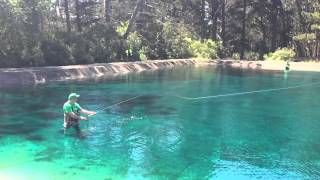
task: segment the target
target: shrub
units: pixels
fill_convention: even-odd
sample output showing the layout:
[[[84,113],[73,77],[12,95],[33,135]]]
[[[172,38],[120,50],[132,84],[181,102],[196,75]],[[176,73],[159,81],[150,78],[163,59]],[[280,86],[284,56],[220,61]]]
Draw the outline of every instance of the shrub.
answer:
[[[145,54],[140,54],[145,52],[140,49],[142,49],[143,43],[141,35],[136,31],[129,33],[127,39],[121,42],[123,42],[124,43],[120,43],[126,54],[127,58],[134,60],[141,60],[141,58],[147,59]],[[127,30],[129,23],[127,20],[126,22],[122,22],[116,29],[116,31],[119,37],[125,36],[124,35]]]
[[[117,32],[119,36],[124,36],[124,35],[128,28],[129,24],[129,22],[127,21],[123,22],[121,22],[119,26],[116,27],[116,32]]]
[[[190,47],[190,51],[192,55],[192,57],[199,58],[211,59],[215,59],[218,58],[218,50],[220,46],[220,43],[209,39],[202,42],[198,40],[192,40],[191,38],[187,38],[187,42],[188,42]]]
[[[175,24],[171,22],[165,22],[163,26],[163,35],[162,35],[164,43],[164,47],[168,58],[187,58],[192,57],[192,53],[190,47],[190,43],[188,42],[188,38],[192,38],[192,34],[189,30],[183,23]]]
[[[259,53],[254,52],[250,51],[249,52],[245,52],[244,57],[245,59],[250,60],[255,60],[253,61],[259,60]]]
[[[129,34],[126,42],[128,47],[128,51],[127,56],[130,57],[135,60],[140,60],[140,51],[142,47],[142,39],[139,34],[138,32],[133,32]]]
[[[295,54],[294,50],[293,50],[289,48],[281,48],[283,49],[279,49],[272,53],[267,53],[269,54],[264,55],[264,59],[267,60],[282,60],[287,61],[294,57],[295,55]]]
[[[170,22],[166,22],[163,27],[163,33],[162,37],[164,42],[165,54],[170,58],[190,58],[192,57],[197,58],[214,59],[218,58],[218,51],[221,46],[221,43],[216,41],[211,40],[207,40],[199,41],[201,40],[196,40],[192,32],[189,27],[182,23],[176,24]]]
[[[40,66],[44,65],[43,53],[42,52],[40,47],[40,43],[31,44],[30,42],[30,45],[24,48],[22,52],[21,60],[19,63],[19,65],[26,66],[26,67],[33,66]]]
[[[98,23],[96,23],[96,24],[92,26],[86,31],[84,35],[86,40],[90,42],[90,46],[91,50],[90,51],[91,55],[94,59],[94,61],[99,63],[110,62],[115,59],[116,59],[118,47],[119,45],[119,34],[116,32],[112,26]]]
[[[293,40],[301,42],[311,42],[316,40],[316,35],[315,33],[311,33],[309,34],[300,34],[293,37]]]
[[[46,60],[46,65],[66,65],[71,64],[73,63],[72,59],[71,50],[63,41],[53,39],[50,39],[42,41],[41,48],[43,55],[45,62]]]
[[[140,49],[139,54],[139,59],[142,61],[144,61],[148,59],[147,55],[146,54],[146,50],[147,52],[146,47],[144,47]]]
[[[94,59],[92,55],[90,54],[94,54],[92,52],[92,46],[91,42],[87,40],[82,37],[79,36],[72,44],[71,48],[73,57],[74,57],[76,63],[79,64],[87,64],[94,63]]]
[[[318,24],[313,24],[311,27],[312,30],[315,31],[319,31],[320,29],[320,25]]]
[[[236,60],[240,60],[240,54],[238,53],[233,53],[232,55],[232,59]]]

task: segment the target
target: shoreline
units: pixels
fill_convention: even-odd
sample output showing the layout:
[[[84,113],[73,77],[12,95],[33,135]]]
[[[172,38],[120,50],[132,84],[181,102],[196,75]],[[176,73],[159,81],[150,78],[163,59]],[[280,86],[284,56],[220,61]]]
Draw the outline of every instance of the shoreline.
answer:
[[[0,87],[13,86],[11,85],[42,84],[50,82],[58,81],[81,80],[96,78],[115,77],[113,76],[124,75],[134,72],[139,72],[149,70],[154,70],[174,68],[184,66],[202,67],[205,66],[219,66],[245,69],[260,70],[266,70],[283,71],[285,67],[285,62],[275,61],[244,61],[227,59],[221,60],[205,60],[183,59],[171,59],[167,60],[159,60],[132,62],[121,62],[107,63],[84,65],[57,66],[45,67],[17,68],[0,68]],[[320,63],[312,62],[290,62],[290,67],[291,71],[299,71],[320,72]]]
[[[284,70],[286,66],[286,62],[284,61],[252,61],[234,60],[229,60],[227,59],[223,60],[217,60],[219,65],[220,61],[224,62],[221,64],[235,68],[250,69],[265,70],[278,71],[282,71]],[[290,71],[296,71],[315,72],[320,72],[320,62],[290,62]],[[207,64],[211,64],[213,62],[211,61],[207,61]]]

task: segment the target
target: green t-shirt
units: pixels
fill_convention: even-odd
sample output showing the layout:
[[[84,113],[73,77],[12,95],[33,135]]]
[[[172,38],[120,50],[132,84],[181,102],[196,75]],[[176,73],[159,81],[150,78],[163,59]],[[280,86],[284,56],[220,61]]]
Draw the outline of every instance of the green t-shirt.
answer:
[[[80,114],[81,107],[78,103],[72,104],[68,101],[63,105],[63,110],[65,114],[68,113],[73,112],[77,115],[81,115]]]

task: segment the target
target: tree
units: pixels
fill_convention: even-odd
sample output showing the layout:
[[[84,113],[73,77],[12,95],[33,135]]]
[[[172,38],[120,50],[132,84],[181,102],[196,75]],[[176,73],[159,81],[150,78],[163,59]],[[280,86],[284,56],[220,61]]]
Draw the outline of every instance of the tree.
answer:
[[[212,39],[217,40],[217,31],[218,15],[219,4],[218,0],[212,0],[212,16],[211,14],[212,18]]]
[[[294,38],[296,46],[297,51],[299,52],[299,56],[302,56],[319,59],[319,55],[320,55],[319,51],[320,33],[320,3],[319,1],[313,4],[314,8],[311,12],[302,12],[302,9],[300,3],[296,1],[297,8],[299,9],[299,16],[301,24],[306,25],[306,29],[302,28],[302,33],[298,33]]]
[[[111,21],[112,11],[112,7],[111,0],[104,0],[104,10],[106,23],[108,23],[108,25]]]
[[[246,23],[247,19],[246,21],[247,5],[247,0],[243,0],[243,6],[242,19],[242,23],[241,38],[241,44],[240,59],[244,59],[244,55],[246,36]]]
[[[221,30],[221,37],[223,44],[223,46],[226,46],[225,34],[226,28],[225,20],[226,16],[225,12],[226,6],[226,0],[222,0],[221,7],[221,23],[222,21]]]
[[[80,10],[80,4],[79,0],[75,0],[75,4],[76,16],[76,22],[78,31],[81,32],[82,30],[81,20],[81,16],[80,13],[81,15]]]
[[[278,18],[279,4],[282,2],[279,0],[273,0],[271,1],[272,5],[271,20],[272,25],[271,28],[272,33],[271,34],[271,51],[275,51],[276,49],[277,44],[275,43],[277,43],[278,29]]]
[[[206,39],[206,32],[207,28],[205,23],[206,13],[206,2],[205,0],[201,0],[200,11],[200,23],[201,33],[200,35],[201,39]]]
[[[142,9],[145,3],[145,0],[138,0],[135,7],[134,11],[129,21],[129,23],[126,31],[123,37],[124,39],[128,39],[127,38],[132,28],[138,14],[140,10],[141,9]]]
[[[275,0],[262,1],[257,0],[124,0],[6,0],[0,0],[0,67],[15,67],[76,64],[80,63],[84,64],[96,62],[110,62],[119,60],[162,59],[183,57],[185,58],[192,57],[192,54],[204,54],[197,52],[190,52],[188,45],[192,46],[191,50],[198,50],[205,44],[215,44],[220,49],[218,53],[220,57],[238,57],[242,59],[261,59],[266,54],[282,47],[294,47],[298,58],[319,59],[319,35],[319,11],[320,7],[319,0],[310,0],[306,1],[298,0],[291,1]],[[221,48],[218,41],[223,43]],[[51,57],[58,57],[59,61]],[[117,31],[122,28],[121,34]]]
[[[71,28],[70,17],[69,8],[69,4],[68,0],[64,0],[64,10],[66,19],[67,31],[70,32],[71,32]]]

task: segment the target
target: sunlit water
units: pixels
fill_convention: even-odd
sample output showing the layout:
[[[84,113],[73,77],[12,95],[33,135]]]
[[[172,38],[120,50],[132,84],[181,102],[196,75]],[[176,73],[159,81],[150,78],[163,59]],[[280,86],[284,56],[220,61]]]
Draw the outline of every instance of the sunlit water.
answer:
[[[291,72],[286,76],[281,72],[259,72],[230,69],[200,68],[183,68],[172,70],[149,72],[120,77],[112,80],[64,83],[55,83],[44,86],[11,88],[0,90],[0,179],[69,179],[222,179],[320,179],[320,86],[316,84],[293,89],[200,100],[185,100],[173,96],[197,97],[287,87],[316,82],[320,82],[320,73]],[[62,106],[70,92],[81,93],[80,104],[86,109],[97,110],[141,94],[141,97],[101,112],[87,122],[82,122],[81,126],[85,137],[78,137],[72,128],[65,134],[61,131],[63,122]]]

